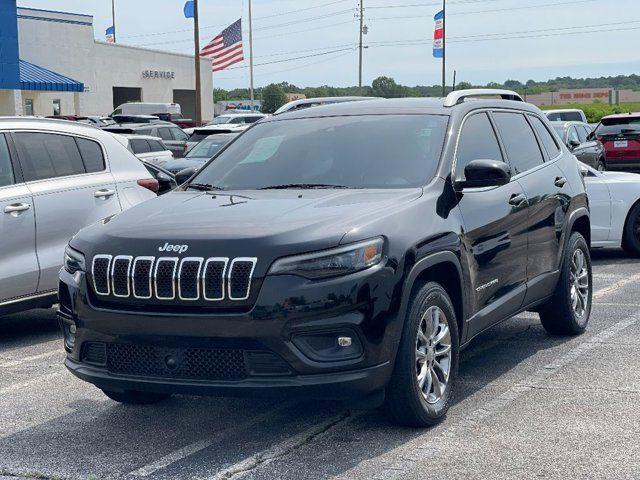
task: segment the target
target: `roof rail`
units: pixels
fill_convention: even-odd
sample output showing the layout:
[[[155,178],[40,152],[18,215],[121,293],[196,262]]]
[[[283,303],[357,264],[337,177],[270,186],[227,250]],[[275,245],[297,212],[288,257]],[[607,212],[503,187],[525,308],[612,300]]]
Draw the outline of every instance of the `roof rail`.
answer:
[[[510,100],[523,102],[522,97],[514,91],[501,89],[467,89],[463,90],[454,91],[448,94],[444,101],[443,107],[452,107],[462,102],[467,98],[481,96],[499,96],[504,100]]]

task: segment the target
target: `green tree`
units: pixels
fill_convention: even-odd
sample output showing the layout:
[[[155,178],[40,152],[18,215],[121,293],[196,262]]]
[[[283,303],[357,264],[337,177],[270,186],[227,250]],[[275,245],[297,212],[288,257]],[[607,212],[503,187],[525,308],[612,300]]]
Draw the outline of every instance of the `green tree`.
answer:
[[[228,98],[228,92],[223,89],[217,88],[215,89],[214,90],[214,102],[226,101]]]
[[[262,89],[262,113],[274,113],[279,108],[287,102],[287,97],[282,87],[276,84],[270,84]]]
[[[373,96],[380,97],[389,98],[400,97],[402,88],[396,83],[394,79],[390,77],[381,76],[372,81],[372,92]]]

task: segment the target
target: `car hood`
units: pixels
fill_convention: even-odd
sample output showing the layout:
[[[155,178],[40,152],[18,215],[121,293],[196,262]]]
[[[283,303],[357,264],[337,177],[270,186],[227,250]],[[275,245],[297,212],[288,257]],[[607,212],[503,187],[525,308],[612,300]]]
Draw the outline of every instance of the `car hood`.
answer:
[[[209,160],[209,158],[199,158],[191,157],[193,158],[169,159],[163,160],[159,160],[155,162],[158,166],[175,173],[180,171],[186,168],[195,167],[199,168],[203,166],[205,162]]]
[[[607,171],[602,173],[604,179],[607,183],[612,182],[620,183],[621,182],[628,183],[626,182],[636,183],[640,184],[640,175],[636,173]]]
[[[83,230],[73,239],[70,245],[89,256],[96,254],[127,255],[162,255],[157,252],[167,243],[171,245],[187,245],[186,256],[256,257],[274,259],[282,256],[318,250],[338,245],[348,231],[351,239],[360,225],[371,226],[372,221],[378,225],[379,234],[383,236],[385,219],[394,214],[395,210],[419,198],[422,194],[422,188],[406,189],[364,190],[304,190],[213,192],[176,191],[149,201]]]

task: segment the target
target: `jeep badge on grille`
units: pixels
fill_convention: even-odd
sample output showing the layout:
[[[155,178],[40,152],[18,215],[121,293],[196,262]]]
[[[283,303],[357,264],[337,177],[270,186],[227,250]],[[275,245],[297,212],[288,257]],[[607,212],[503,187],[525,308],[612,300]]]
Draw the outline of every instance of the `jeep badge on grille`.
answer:
[[[188,248],[188,245],[172,245],[167,242],[163,245],[164,246],[159,247],[158,251],[163,252],[176,252],[181,254],[182,253],[186,252]]]

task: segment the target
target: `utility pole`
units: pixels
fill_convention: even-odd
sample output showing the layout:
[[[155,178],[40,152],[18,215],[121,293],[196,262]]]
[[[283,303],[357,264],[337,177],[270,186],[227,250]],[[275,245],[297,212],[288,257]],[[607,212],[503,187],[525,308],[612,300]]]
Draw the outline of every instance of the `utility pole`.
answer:
[[[202,122],[201,99],[201,86],[200,63],[200,51],[199,28],[198,5],[198,0],[194,0],[194,43],[195,51],[194,49],[195,72],[195,103],[196,101],[195,110],[196,114],[195,123],[197,127],[201,126]]]
[[[113,36],[113,42],[116,43],[116,29],[115,10],[115,0],[112,0],[112,16]]]
[[[253,48],[252,25],[252,0],[249,0],[249,37],[250,59],[250,100],[251,110],[254,111],[254,82],[253,59]]]
[[[359,92],[362,96],[362,84],[363,62],[363,45],[364,23],[364,0],[360,0],[359,11],[360,20],[359,25],[359,69]]]
[[[456,89],[456,78],[457,72],[455,69],[453,75],[452,91],[455,91]]]
[[[443,14],[443,41],[442,46],[443,44],[442,51],[442,97],[446,97],[446,0],[443,0],[443,6],[442,10]]]

